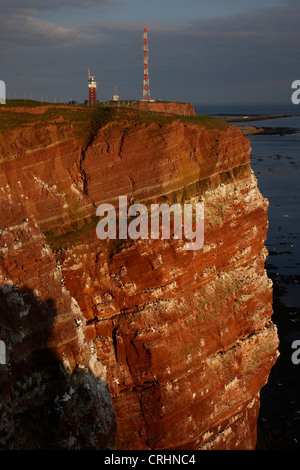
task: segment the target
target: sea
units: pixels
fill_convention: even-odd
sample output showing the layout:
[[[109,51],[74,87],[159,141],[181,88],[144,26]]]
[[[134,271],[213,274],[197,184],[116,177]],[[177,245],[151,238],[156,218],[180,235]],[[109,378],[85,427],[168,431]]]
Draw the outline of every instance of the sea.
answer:
[[[289,117],[245,122],[233,124],[239,126],[244,125],[268,128],[286,128],[292,131],[283,135],[254,135],[248,136],[251,142],[251,166],[257,178],[260,191],[269,202],[268,217],[269,223],[266,244],[269,254],[265,264],[268,275],[273,281],[273,322],[277,325],[280,344],[279,348],[280,356],[270,374],[268,382],[261,391],[260,404],[260,413],[258,421],[258,440],[257,449],[270,450],[300,450],[300,242],[300,115],[300,106],[287,103],[278,105],[268,104],[220,105],[194,105],[196,113],[220,117],[229,116],[253,116],[275,114],[296,115]],[[296,344],[299,339],[299,346],[295,350]]]

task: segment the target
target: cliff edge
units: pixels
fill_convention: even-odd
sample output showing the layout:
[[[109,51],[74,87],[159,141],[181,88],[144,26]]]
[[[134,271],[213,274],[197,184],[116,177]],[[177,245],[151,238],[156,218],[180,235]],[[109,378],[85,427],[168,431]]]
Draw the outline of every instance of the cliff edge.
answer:
[[[265,271],[268,201],[260,194],[250,163],[250,143],[238,129],[218,119],[198,116],[165,117],[133,109],[42,106],[35,110],[1,107],[0,142],[0,239],[1,321],[0,338],[6,345],[7,364],[0,366],[1,405],[0,444],[3,449],[59,448],[72,449],[254,449],[256,444],[256,426],[259,409],[259,395],[278,356],[277,328],[272,322],[272,284]],[[96,235],[96,209],[101,202],[117,206],[120,194],[149,207],[153,203],[204,203],[205,213],[204,247],[196,251],[183,250],[183,240],[172,239],[122,240],[99,240]]]

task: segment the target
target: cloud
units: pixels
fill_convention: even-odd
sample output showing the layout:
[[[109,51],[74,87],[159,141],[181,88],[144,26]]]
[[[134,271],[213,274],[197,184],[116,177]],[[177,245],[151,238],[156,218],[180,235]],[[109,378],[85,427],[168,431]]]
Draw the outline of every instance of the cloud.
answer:
[[[9,0],[9,2],[1,0],[0,5],[0,11],[4,11],[11,14],[25,14],[29,12],[37,12],[45,10],[53,10],[61,8],[68,7],[72,8],[77,7],[83,8],[90,7],[100,7],[112,3],[117,0]]]
[[[56,47],[74,44],[81,39],[78,30],[63,27],[57,24],[45,22],[30,16],[13,16],[5,20],[0,16],[0,21],[3,25],[0,31],[0,41],[1,49],[3,54],[7,53],[16,52],[17,49],[31,48],[36,49]]]
[[[287,0],[289,6],[283,6],[263,9],[255,12],[250,12],[212,20],[196,20],[191,26],[191,34],[195,33],[209,35],[222,34],[222,36],[239,38],[240,37],[253,37],[266,39],[268,34],[272,33],[272,40],[275,36],[279,38],[284,35],[299,34],[299,26],[300,12],[299,5],[290,0]]]
[[[200,101],[253,100],[283,100],[286,94],[290,93],[290,82],[299,78],[297,59],[298,55],[300,12],[299,6],[291,0],[286,0],[285,5],[252,12],[213,19],[196,19],[187,26],[165,26],[155,22],[148,23],[150,46],[150,83],[154,98]],[[0,36],[1,49],[4,44],[7,51],[1,65],[6,74],[2,77],[10,90],[22,88],[29,92],[36,89],[41,95],[45,89],[54,96],[71,92],[76,97],[86,96],[86,70],[89,65],[100,84],[99,96],[106,99],[110,98],[116,84],[123,99],[138,98],[141,93],[143,66],[142,61],[142,24],[137,22],[122,22],[106,23],[96,19],[83,26],[65,27],[44,21],[37,16],[23,15],[11,15],[6,22],[2,21]],[[78,0],[78,4],[84,5],[84,1]],[[37,5],[35,0],[31,5]]]
[[[77,27],[63,27],[56,23],[50,22],[40,18],[46,12],[66,8],[75,8],[102,7],[122,0],[11,0],[7,2],[0,0],[0,22],[1,26],[0,33],[0,46],[3,51],[11,50],[11,46],[16,46],[22,48],[30,46],[35,48],[46,47],[60,47],[72,44],[74,45],[81,41],[88,40],[89,34],[85,34],[83,30],[81,33]]]

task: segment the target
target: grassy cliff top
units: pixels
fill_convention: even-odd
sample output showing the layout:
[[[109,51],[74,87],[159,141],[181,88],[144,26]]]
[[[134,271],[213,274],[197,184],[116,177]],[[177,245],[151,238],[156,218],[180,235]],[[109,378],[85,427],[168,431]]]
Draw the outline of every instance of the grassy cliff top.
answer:
[[[180,121],[187,124],[198,125],[209,129],[213,129],[222,131],[228,128],[229,124],[218,118],[206,116],[166,116],[162,113],[155,113],[152,111],[145,111],[123,106],[119,107],[101,104],[91,107],[84,105],[52,104],[26,100],[7,100],[7,105],[0,105],[0,132],[25,126],[32,124],[39,126],[44,126],[50,124],[60,126],[73,126],[74,131],[80,136],[85,136],[87,143],[93,138],[99,129],[111,121],[120,122],[125,121],[129,124],[133,125],[157,123],[162,127],[176,121]]]

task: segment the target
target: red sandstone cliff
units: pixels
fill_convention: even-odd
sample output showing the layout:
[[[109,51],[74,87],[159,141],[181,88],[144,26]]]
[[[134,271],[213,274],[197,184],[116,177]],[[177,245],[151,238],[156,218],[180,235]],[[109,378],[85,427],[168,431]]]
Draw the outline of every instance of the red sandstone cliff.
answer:
[[[193,106],[191,103],[173,102],[163,102],[159,101],[151,102],[147,102],[139,101],[134,107],[141,110],[150,111],[172,115],[196,116],[196,114]]]
[[[139,449],[254,449],[260,392],[277,357],[278,337],[272,320],[272,284],[264,270],[268,204],[259,191],[250,164],[250,143],[235,127],[171,119],[141,118],[135,111],[111,116],[87,143],[77,131],[80,110],[72,110],[72,121],[56,108],[55,115],[42,122],[31,120],[24,125],[5,128],[0,135],[1,297],[0,338],[7,343],[8,365],[0,370],[1,398],[0,444],[2,448],[96,448]],[[117,205],[119,195],[133,197],[135,202],[205,202],[205,245],[200,251],[185,251],[181,240],[100,241],[96,236],[96,207],[104,201]],[[15,431],[24,428],[22,437]]]

